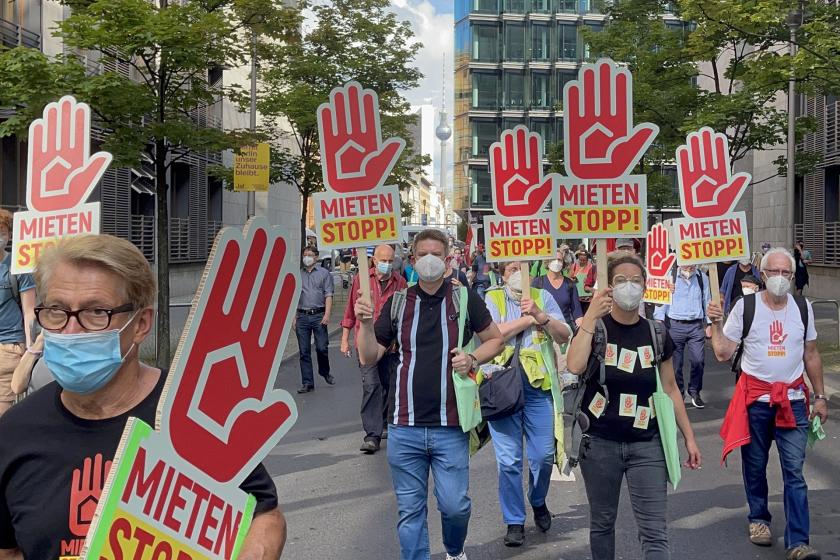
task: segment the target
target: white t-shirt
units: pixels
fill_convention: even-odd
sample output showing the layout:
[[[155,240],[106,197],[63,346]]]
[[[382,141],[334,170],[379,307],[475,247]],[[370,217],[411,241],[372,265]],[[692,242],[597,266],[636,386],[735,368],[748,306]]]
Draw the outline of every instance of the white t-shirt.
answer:
[[[812,306],[807,302],[808,318],[808,333],[805,333],[799,310],[792,295],[788,294],[786,307],[778,311],[771,310],[764,302],[760,292],[756,297],[755,315],[749,332],[744,342],[744,349],[741,360],[742,370],[757,378],[770,383],[778,382],[791,383],[804,373],[804,341],[814,341],[817,337]],[[734,305],[722,332],[728,339],[736,343],[740,342],[743,326],[743,298]],[[789,398],[793,400],[804,400],[804,392],[800,390],[789,390]],[[769,394],[762,396],[759,401],[769,402]]]

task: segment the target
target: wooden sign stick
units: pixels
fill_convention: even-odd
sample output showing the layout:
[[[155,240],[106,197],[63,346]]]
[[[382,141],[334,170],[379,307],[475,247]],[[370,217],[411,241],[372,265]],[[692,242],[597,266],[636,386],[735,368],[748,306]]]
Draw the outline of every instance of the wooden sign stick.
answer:
[[[521,279],[522,297],[530,298],[530,278],[529,267],[527,266],[528,262],[523,262],[520,271]]]
[[[597,276],[598,289],[601,290],[608,288],[608,273],[607,275],[608,260],[607,256],[608,252],[607,239],[597,239],[597,256],[596,260]]]
[[[711,263],[708,270],[708,274],[711,292],[711,301],[720,304],[721,302],[720,285],[718,276],[717,263]]]
[[[369,276],[369,264],[366,246],[361,248],[357,249],[357,260],[359,280],[359,284],[361,291],[361,300],[368,304],[372,305]],[[366,319],[369,317],[363,317]]]

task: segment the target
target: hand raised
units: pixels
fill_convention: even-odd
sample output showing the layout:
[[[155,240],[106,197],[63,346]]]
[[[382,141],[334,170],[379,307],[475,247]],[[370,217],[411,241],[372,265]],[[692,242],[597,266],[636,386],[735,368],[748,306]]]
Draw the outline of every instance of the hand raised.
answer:
[[[328,188],[340,193],[361,192],[383,186],[405,146],[405,140],[395,137],[383,142],[381,136],[378,97],[373,90],[365,89],[357,82],[350,82],[344,86],[332,90],[329,102],[321,105],[317,112],[321,149],[322,170],[324,181]]]
[[[57,102],[50,103],[44,108],[43,117],[32,122],[29,128],[28,154],[29,166],[27,177],[27,205],[30,210],[47,212],[72,208],[85,202],[112,161],[111,153],[99,152],[90,156],[90,107],[84,103],[79,103],[71,96],[64,96]]]
[[[676,259],[676,254],[670,253],[669,246],[667,229],[661,224],[656,224],[647,235],[647,245],[646,262],[648,274],[653,277],[664,277],[669,276],[672,267]]]
[[[73,470],[71,488],[68,527],[73,534],[78,537],[86,537],[93,519],[95,510],[99,502],[112,462],[103,460],[103,454],[99,453],[92,457],[85,457],[82,469],[77,468]]]
[[[507,130],[502,133],[500,142],[492,144],[489,151],[491,175],[491,181],[494,191],[493,201],[496,213],[503,216],[512,217],[533,216],[544,209],[551,195],[553,175],[543,177],[542,142],[540,135],[534,132],[529,132],[525,126],[520,125],[511,130]]]
[[[780,345],[784,343],[788,336],[788,335],[784,333],[783,323],[777,319],[776,321],[772,322],[770,326],[770,338],[771,344]]]
[[[708,218],[723,215],[731,212],[747,187],[752,176],[747,173],[731,174],[728,141],[725,134],[714,132],[710,127],[705,127],[688,135],[687,144],[679,147],[676,152],[677,158],[678,178],[684,215],[694,218]]]
[[[234,229],[226,229],[219,234],[186,329],[188,334],[177,351],[161,414],[163,432],[169,434],[173,447],[178,454],[219,482],[242,481],[296,421],[296,412],[291,395],[287,391],[274,389],[275,380],[286,342],[287,327],[297,306],[299,286],[295,263],[284,238],[265,219],[257,218],[246,224],[244,236]]]
[[[565,166],[568,174],[581,179],[610,179],[628,174],[638,162],[659,132],[658,126],[649,122],[633,127],[633,110],[632,77],[628,69],[619,67],[611,60],[601,60],[594,64],[584,64],[580,72],[582,79],[569,81],[564,88],[564,103],[567,140],[564,144]]]

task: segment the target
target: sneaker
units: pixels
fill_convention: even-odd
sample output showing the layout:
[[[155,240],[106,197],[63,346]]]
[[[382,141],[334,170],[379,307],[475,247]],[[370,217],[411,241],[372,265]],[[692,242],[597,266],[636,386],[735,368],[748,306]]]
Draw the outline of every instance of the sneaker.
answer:
[[[360,451],[364,452],[366,454],[373,454],[381,448],[378,441],[374,440],[365,440],[360,447]]]
[[[691,396],[687,393],[685,393],[684,398],[684,403],[689,404],[691,403]]]
[[[691,404],[698,409],[703,409],[705,406],[705,404],[701,397],[699,392],[690,395]]]
[[[535,523],[538,529],[543,532],[546,532],[550,529],[552,521],[552,517],[551,513],[545,505],[537,507],[533,507],[534,517]]]
[[[306,393],[314,391],[314,386],[310,385],[302,385],[297,391],[298,394]]]
[[[523,545],[524,541],[524,525],[517,524],[507,525],[507,532],[504,538],[504,545],[508,547],[518,547]]]
[[[821,560],[821,555],[814,548],[806,544],[801,544],[786,551],[786,560]]]
[[[446,560],[468,560],[466,554],[462,551],[463,552],[458,555],[454,556],[447,553]]]
[[[772,536],[770,528],[767,524],[755,522],[751,522],[749,525],[749,538],[752,543],[759,546],[772,546]]]
[[[326,383],[329,385],[334,385],[335,383],[335,378],[331,375],[327,375],[325,378]]]
[[[388,438],[388,428],[386,427],[383,428],[380,438],[384,440]]]

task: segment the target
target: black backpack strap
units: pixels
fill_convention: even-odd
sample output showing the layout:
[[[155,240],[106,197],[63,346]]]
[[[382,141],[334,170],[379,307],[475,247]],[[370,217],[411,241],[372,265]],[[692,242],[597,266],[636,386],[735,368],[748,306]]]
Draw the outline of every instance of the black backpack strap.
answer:
[[[706,319],[706,311],[705,304],[704,287],[703,272],[698,268],[696,271],[698,279],[698,283],[700,291],[700,300],[702,313],[703,317],[702,317],[705,327]]]
[[[10,289],[13,298],[16,302],[19,308],[22,308],[18,279],[16,275],[10,273],[9,272],[9,279]]]
[[[736,377],[736,382],[741,375],[741,359],[743,354],[745,338],[748,336],[754,318],[756,305],[756,298],[757,294],[748,294],[742,297],[743,305],[742,333],[741,338],[732,360],[732,370]]]
[[[650,330],[652,342],[654,349],[655,364],[661,365],[664,352],[665,344],[666,327],[661,321],[646,319],[648,322]]]
[[[807,301],[805,297],[800,295],[794,295],[793,297],[796,304],[799,310],[800,316],[804,327],[804,331],[803,340],[806,340],[809,326],[809,316],[807,306]]]

